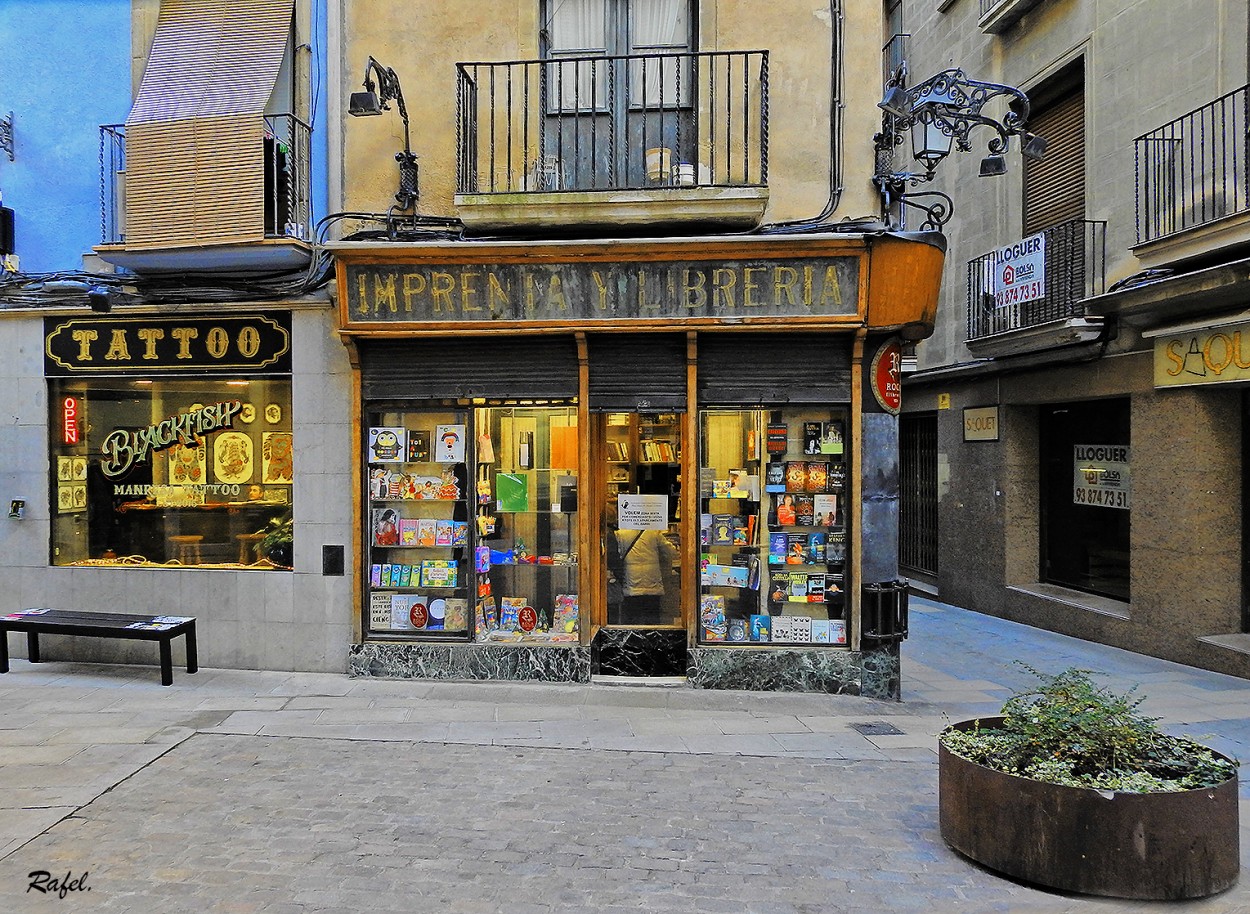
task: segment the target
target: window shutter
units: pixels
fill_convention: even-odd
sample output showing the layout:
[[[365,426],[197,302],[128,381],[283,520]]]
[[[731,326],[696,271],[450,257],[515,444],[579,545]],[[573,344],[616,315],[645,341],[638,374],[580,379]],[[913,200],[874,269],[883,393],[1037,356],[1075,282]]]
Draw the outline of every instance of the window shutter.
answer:
[[[1045,158],[1040,162],[1024,159],[1024,217],[1023,234],[1027,236],[1065,222],[1085,219],[1085,120],[1083,87],[1079,87],[1031,117],[1028,126],[1031,131],[1044,137],[1048,144]]]
[[[130,249],[260,241],[265,237],[265,176],[264,111],[272,94],[291,32],[293,0],[164,0],[143,80],[127,120],[126,243]]]

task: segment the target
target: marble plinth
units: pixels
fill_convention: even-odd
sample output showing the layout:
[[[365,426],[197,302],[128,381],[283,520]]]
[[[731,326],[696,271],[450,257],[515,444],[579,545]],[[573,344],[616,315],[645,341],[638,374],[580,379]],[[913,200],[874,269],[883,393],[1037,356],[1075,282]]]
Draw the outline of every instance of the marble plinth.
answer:
[[[870,651],[767,648],[740,649],[718,647],[691,649],[687,681],[696,688],[771,691],[816,692],[896,699],[901,696],[897,649],[884,648]]]
[[[592,644],[591,675],[662,677],[678,677],[687,675],[687,632],[683,629],[602,628],[597,632]]]
[[[349,656],[349,674],[358,677],[493,681],[589,682],[590,677],[590,649],[579,645],[543,646],[523,645],[456,644],[369,642],[352,646]]]

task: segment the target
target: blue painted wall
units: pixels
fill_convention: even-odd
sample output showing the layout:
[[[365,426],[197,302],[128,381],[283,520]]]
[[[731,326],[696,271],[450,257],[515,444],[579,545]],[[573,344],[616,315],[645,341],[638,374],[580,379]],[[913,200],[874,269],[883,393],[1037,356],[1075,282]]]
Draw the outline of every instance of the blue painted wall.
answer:
[[[5,205],[15,209],[16,247],[23,273],[81,269],[81,255],[100,241],[98,129],[101,124],[123,122],[131,102],[130,65],[130,0],[0,0],[0,116],[14,113],[15,162],[0,152],[0,191]]]

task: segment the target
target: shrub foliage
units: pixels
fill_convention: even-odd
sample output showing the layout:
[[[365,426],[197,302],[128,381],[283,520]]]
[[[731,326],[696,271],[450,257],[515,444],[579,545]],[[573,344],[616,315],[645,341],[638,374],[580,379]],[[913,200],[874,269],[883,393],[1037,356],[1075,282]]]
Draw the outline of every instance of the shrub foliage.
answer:
[[[1004,703],[1002,728],[946,729],[938,738],[950,752],[983,766],[1035,780],[1069,786],[1128,792],[1180,791],[1214,786],[1236,776],[1237,762],[1227,760],[1189,738],[1171,736],[1157,729],[1157,719],[1144,716],[1137,711],[1143,699],[1130,692],[1119,695],[1091,681],[1091,671],[1071,668],[1052,676],[1021,664],[1040,680],[1036,687],[1016,692]]]

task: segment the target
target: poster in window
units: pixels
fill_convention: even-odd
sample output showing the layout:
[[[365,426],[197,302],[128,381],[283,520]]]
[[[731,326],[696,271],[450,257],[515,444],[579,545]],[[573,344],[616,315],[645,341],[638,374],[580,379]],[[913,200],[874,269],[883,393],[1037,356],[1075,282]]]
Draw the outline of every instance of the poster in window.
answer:
[[[232,431],[218,434],[214,441],[214,472],[218,483],[233,484],[249,483],[252,479],[254,468],[253,442],[250,436],[245,433]]]
[[[1129,510],[1131,505],[1130,447],[1126,445],[1079,445],[1074,445],[1074,484],[1073,497],[1075,505],[1102,507]]]
[[[370,463],[395,462],[403,462],[405,458],[406,430],[400,427],[371,427],[368,431],[368,439],[366,460]]]
[[[187,446],[177,442],[171,446],[168,453],[169,483],[176,486],[201,485],[206,484],[206,447],[201,438],[195,446]]]
[[[264,432],[262,444],[262,462],[263,482],[267,484],[276,483],[293,483],[293,434],[289,432]]]
[[[463,463],[465,454],[465,438],[466,428],[462,423],[452,425],[436,425],[435,434],[436,462],[445,463]]]

